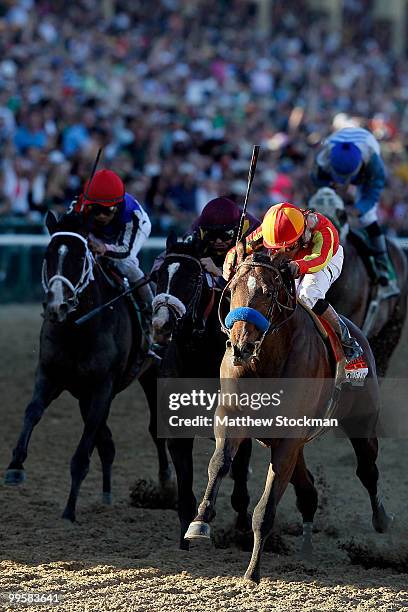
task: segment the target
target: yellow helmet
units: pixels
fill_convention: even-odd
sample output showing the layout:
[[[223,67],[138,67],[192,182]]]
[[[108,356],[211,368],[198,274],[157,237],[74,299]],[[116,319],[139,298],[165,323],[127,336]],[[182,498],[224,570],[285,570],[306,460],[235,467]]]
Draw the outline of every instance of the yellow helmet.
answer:
[[[280,248],[288,246],[297,241],[303,233],[305,228],[305,220],[303,212],[297,207],[287,202],[284,202],[273,206],[268,210],[264,217],[262,224],[263,243],[266,248]]]

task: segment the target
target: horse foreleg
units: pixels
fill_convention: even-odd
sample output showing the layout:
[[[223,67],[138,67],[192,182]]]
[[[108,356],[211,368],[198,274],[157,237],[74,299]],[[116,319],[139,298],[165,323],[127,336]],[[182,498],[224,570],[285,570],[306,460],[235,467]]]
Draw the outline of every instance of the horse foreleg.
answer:
[[[377,438],[354,438],[350,437],[350,441],[354,449],[357,460],[357,466],[356,473],[363,485],[367,490],[369,494],[372,508],[372,523],[375,530],[380,533],[384,533],[387,531],[394,519],[394,515],[388,515],[385,509],[382,498],[378,492],[378,480],[379,474],[376,462],[378,454],[378,442]]]
[[[100,428],[107,420],[112,399],[112,380],[109,378],[95,388],[93,392],[90,396],[90,401],[88,410],[84,409],[85,417],[85,422],[82,436],[76,451],[71,460],[71,488],[67,504],[63,513],[62,517],[73,522],[75,521],[75,512],[80,486],[89,470],[90,458],[96,443]]]
[[[175,493],[174,488],[174,479],[171,464],[167,452],[166,439],[157,437],[157,383],[158,371],[153,367],[151,367],[138,379],[145,393],[149,408],[150,416],[149,431],[157,450],[159,466],[159,482],[162,488],[171,493]]]
[[[38,368],[36,375],[34,391],[31,402],[28,405],[25,412],[22,430],[18,439],[17,444],[13,451],[13,457],[6,472],[5,479],[5,483],[9,485],[17,485],[22,483],[25,478],[25,474],[23,465],[27,455],[29,441],[33,430],[42,417],[45,410],[49,405],[61,392],[62,388],[48,378],[44,373],[41,368]]]
[[[215,504],[218,491],[222,480],[229,472],[234,457],[242,440],[233,438],[216,438],[216,448],[209,463],[208,470],[208,484],[202,501],[198,509],[198,513],[189,527],[185,536],[187,540],[198,539],[209,539],[210,535],[209,523],[215,518]]]
[[[297,506],[303,518],[303,535],[301,553],[303,557],[310,557],[313,551],[312,542],[313,520],[317,509],[318,501],[318,496],[317,491],[314,485],[314,480],[313,476],[307,468],[305,462],[303,448],[299,452],[295,468],[291,478],[291,482],[294,487],[297,499]]]
[[[231,470],[231,474],[234,481],[234,486],[231,498],[231,503],[233,508],[238,514],[236,524],[236,528],[240,531],[247,532],[251,530],[251,516],[248,512],[248,508],[250,500],[247,483],[248,484],[249,465],[252,449],[252,439],[246,438],[239,447],[232,463]]]
[[[245,579],[258,583],[260,579],[260,561],[265,542],[272,530],[278,503],[287,487],[290,480],[296,464],[299,447],[299,441],[294,439],[286,439],[281,441],[277,447],[271,450],[271,462],[269,466],[264,492],[262,496],[254,510],[252,525],[254,536],[253,550],[250,563],[245,574]]]
[[[102,499],[103,503],[109,505],[112,503],[111,483],[111,477],[112,467],[115,455],[115,447],[112,436],[111,430],[105,422],[100,428],[97,435],[96,444],[102,467],[103,487]]]
[[[196,499],[193,492],[193,457],[192,453],[193,449],[194,439],[168,439],[168,445],[172,460],[176,470],[178,494],[178,514],[180,522],[180,549],[189,550],[189,542],[184,537],[188,527],[196,512],[197,506]]]
[[[105,421],[100,426],[98,430],[95,442],[101,462],[102,469],[103,485],[102,501],[106,504],[112,504],[111,483],[111,475],[112,467],[115,455],[115,447],[110,429]],[[91,400],[89,396],[82,396],[79,401],[81,415],[85,424],[87,418]]]

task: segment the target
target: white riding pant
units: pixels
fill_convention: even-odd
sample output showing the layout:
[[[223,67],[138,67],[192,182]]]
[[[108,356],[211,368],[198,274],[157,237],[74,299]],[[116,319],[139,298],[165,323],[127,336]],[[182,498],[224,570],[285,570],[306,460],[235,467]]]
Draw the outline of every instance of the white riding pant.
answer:
[[[297,297],[311,309],[319,299],[324,299],[328,290],[332,284],[339,276],[341,272],[344,258],[343,246],[339,245],[338,250],[327,265],[320,271],[312,273],[308,273],[295,281],[297,289]]]

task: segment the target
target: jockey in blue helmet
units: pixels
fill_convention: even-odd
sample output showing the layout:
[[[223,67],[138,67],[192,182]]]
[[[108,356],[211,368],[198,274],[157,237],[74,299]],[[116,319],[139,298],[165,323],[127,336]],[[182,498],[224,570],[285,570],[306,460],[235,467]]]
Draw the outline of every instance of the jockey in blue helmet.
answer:
[[[378,279],[383,288],[383,297],[390,297],[399,293],[396,283],[390,279],[390,270],[392,266],[387,251],[385,236],[378,222],[377,209],[380,196],[385,184],[385,170],[381,155],[379,143],[370,132],[362,128],[347,127],[339,130],[326,139],[316,158],[312,174],[313,181],[317,187],[331,186],[335,184],[344,185],[346,189],[350,184],[356,185],[358,190],[355,206],[358,212],[359,224],[366,232],[372,248],[378,273]]]

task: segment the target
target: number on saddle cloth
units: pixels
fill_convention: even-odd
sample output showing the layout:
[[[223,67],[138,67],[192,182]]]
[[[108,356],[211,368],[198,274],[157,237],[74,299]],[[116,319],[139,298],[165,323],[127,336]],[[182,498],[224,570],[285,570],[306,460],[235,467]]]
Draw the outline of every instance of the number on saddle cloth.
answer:
[[[261,313],[254,309],[249,307],[239,307],[229,312],[225,320],[225,325],[227,329],[231,329],[235,322],[240,321],[250,322],[261,331],[264,333],[268,330],[269,326],[269,321]]]

